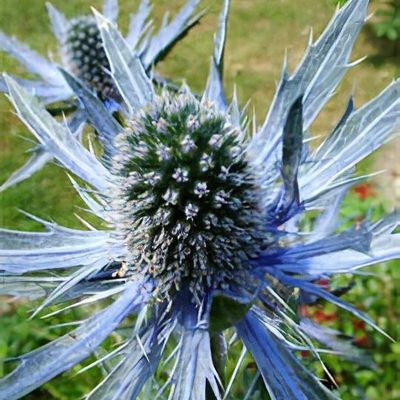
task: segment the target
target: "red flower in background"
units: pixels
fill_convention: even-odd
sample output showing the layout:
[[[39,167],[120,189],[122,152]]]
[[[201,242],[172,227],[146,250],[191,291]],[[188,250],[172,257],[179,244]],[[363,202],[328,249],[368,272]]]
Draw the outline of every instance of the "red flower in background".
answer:
[[[331,313],[327,313],[326,311],[322,310],[318,310],[313,314],[312,319],[315,321],[319,323],[326,322],[332,322],[336,320],[337,316],[335,312]]]
[[[365,184],[361,184],[354,187],[354,192],[356,193],[360,200],[364,201],[365,200],[370,197],[376,196],[375,195],[376,193],[375,192],[372,184],[370,183],[363,183]]]
[[[366,325],[367,324],[363,321],[359,320],[355,320],[354,322],[353,320],[353,326],[355,330],[365,331]]]
[[[367,348],[371,346],[370,340],[366,334],[355,339],[353,342],[354,345],[361,348]]]

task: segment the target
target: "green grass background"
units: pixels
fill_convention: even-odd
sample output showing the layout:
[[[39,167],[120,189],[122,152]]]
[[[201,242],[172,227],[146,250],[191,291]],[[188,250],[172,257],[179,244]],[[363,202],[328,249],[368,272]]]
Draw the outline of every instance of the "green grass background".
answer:
[[[232,0],[232,9],[229,28],[225,63],[226,69],[225,82],[229,95],[236,84],[242,106],[251,98],[251,105],[256,111],[258,121],[262,121],[275,89],[286,48],[292,70],[300,59],[307,43],[311,26],[316,38],[333,13],[335,6],[332,0]],[[36,229],[38,225],[19,214],[21,209],[68,226],[81,226],[73,215],[81,204],[74,193],[64,171],[54,165],[49,165],[31,179],[0,194],[0,222],[3,227],[23,229]],[[326,134],[333,125],[345,106],[345,101],[351,93],[355,93],[356,105],[360,105],[374,96],[399,73],[399,59],[390,52],[390,45],[374,39],[367,28],[363,32],[354,50],[354,59],[370,54],[369,59],[349,72],[340,87],[338,93],[328,104],[312,128],[314,134]],[[327,362],[340,386],[343,399],[400,399],[400,386],[398,375],[400,368],[400,346],[367,329],[369,349],[378,365],[377,371],[370,371],[330,357]],[[200,91],[205,86],[212,44],[220,5],[219,1],[204,0],[202,4],[209,9],[205,18],[158,68],[159,72],[171,77],[184,77],[194,90]],[[395,339],[400,340],[399,265],[392,263],[370,269],[374,276],[358,278],[356,288],[346,298],[366,311],[372,318]],[[13,34],[42,54],[51,52],[56,59],[57,46],[50,30],[44,0],[0,0],[0,29],[9,34]],[[0,298],[0,357],[10,357],[30,350],[56,337],[63,329],[48,329],[49,323],[38,318],[28,322],[30,307],[25,304],[17,304]],[[25,138],[33,138],[14,115],[6,98],[0,96],[0,182],[4,181],[28,156],[26,152],[31,146]],[[102,371],[93,371],[74,377],[73,372],[64,374],[27,397],[27,399],[77,399],[98,381]],[[343,218],[356,219],[372,206],[380,213],[385,199],[375,198],[362,202],[353,193],[347,200]],[[90,4],[101,9],[101,1],[56,0],[52,3],[69,16],[88,13]],[[183,2],[178,0],[156,0],[152,11],[157,25],[167,8],[175,12]],[[365,334],[354,330],[353,320],[348,314],[340,313],[332,326],[344,329],[346,333],[358,335]],[[16,62],[4,55],[0,55],[0,69],[21,75],[25,72]],[[138,1],[121,0],[121,29],[126,28],[129,12],[136,9]],[[231,399],[241,399],[247,383],[246,374],[244,380],[237,383]],[[73,313],[50,323],[65,322],[79,317]],[[363,167],[367,169],[373,168],[374,159],[370,159]],[[371,4],[371,11],[380,5],[378,0]],[[0,376],[7,367],[0,362]],[[260,391],[253,398],[267,398]],[[250,359],[244,367],[250,371],[252,367]],[[231,360],[227,370],[234,368]]]

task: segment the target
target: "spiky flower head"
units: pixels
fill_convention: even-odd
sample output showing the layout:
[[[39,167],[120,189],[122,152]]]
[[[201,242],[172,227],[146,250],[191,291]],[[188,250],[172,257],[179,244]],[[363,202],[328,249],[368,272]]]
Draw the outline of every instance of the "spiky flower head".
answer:
[[[388,140],[400,123],[400,81],[394,82],[371,102],[354,112],[351,100],[341,120],[317,149],[309,148],[305,136],[319,111],[329,99],[347,69],[351,49],[367,13],[367,0],[350,0],[337,13],[317,43],[311,44],[301,64],[290,77],[285,67],[272,106],[262,126],[251,137],[235,96],[228,106],[222,84],[222,60],[229,1],[224,2],[207,86],[201,98],[195,97],[185,86],[180,93],[157,92],[137,55],[132,53],[114,25],[100,15],[96,16],[113,77],[128,113],[123,127],[78,79],[65,71],[63,76],[85,106],[94,128],[107,137],[101,159],[78,142],[64,124],[56,122],[36,100],[11,79],[6,78],[14,106],[24,122],[65,168],[93,187],[87,191],[72,179],[73,185],[94,214],[103,220],[102,229],[72,230],[41,220],[50,232],[29,233],[1,230],[0,262],[4,291],[15,294],[29,287],[54,287],[38,311],[55,302],[76,300],[78,305],[116,296],[114,303],[81,323],[77,329],[44,347],[22,357],[22,363],[0,382],[1,398],[18,398],[86,358],[127,317],[133,315],[134,324],[124,330],[122,344],[101,360],[112,362],[112,370],[87,398],[113,400],[138,397],[145,383],[162,363],[174,363],[167,378],[162,374],[157,388],[147,387],[146,396],[161,397],[167,389],[171,400],[205,400],[211,392],[216,399],[228,398],[230,385],[224,386],[225,334],[244,343],[241,361],[249,350],[258,369],[255,383],[261,374],[271,398],[320,400],[335,398],[298,360],[294,351],[307,350],[320,360],[314,341],[352,360],[365,363],[364,355],[350,350],[351,344],[298,313],[303,304],[325,299],[349,311],[379,330],[372,320],[319,283],[321,278],[352,273],[355,269],[400,256],[400,235],[395,231],[400,221],[398,214],[392,213],[376,223],[366,222],[348,229],[338,229],[338,212],[346,190],[361,178],[352,175],[354,165]],[[67,270],[55,279],[52,269]],[[307,212],[320,212],[310,222]],[[302,221],[313,227],[304,232]],[[239,365],[229,380],[240,370]]]
[[[112,209],[116,212],[119,230],[130,254],[129,263],[133,269],[147,273],[158,280],[159,291],[171,298],[171,292],[188,286],[199,301],[211,289],[229,286],[230,282],[246,279],[246,270],[249,266],[249,260],[259,254],[265,236],[261,206],[263,197],[255,170],[251,168],[247,159],[239,128],[232,125],[213,102],[201,102],[189,93],[174,95],[165,91],[161,96],[157,96],[152,104],[133,118],[128,128],[116,138],[116,154],[113,160],[113,173],[119,177],[118,188]]]
[[[80,16],[69,21],[69,25],[66,32],[63,47],[68,68],[71,72],[89,86],[95,90],[100,98],[104,100],[108,98],[118,98],[118,95],[109,72],[110,66],[102,42],[100,31],[97,26],[96,19],[92,16]]]

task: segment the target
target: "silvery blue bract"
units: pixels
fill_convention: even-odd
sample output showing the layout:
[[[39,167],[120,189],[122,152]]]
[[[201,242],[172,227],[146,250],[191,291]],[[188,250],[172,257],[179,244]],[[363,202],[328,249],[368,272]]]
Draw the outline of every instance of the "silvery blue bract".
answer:
[[[216,399],[229,398],[218,374],[223,370],[218,363],[224,359],[224,331],[235,332],[244,345],[243,350],[251,353],[271,398],[281,400],[317,400],[335,398],[299,361],[294,352],[308,349],[317,359],[320,350],[315,342],[353,361],[368,364],[368,358],[333,331],[326,329],[295,313],[300,304],[322,298],[350,312],[380,330],[367,316],[319,284],[319,280],[338,274],[350,274],[362,267],[400,256],[399,216],[396,212],[374,223],[368,221],[348,229],[340,229],[338,214],[345,191],[361,178],[353,175],[353,166],[389,139],[400,124],[400,81],[395,81],[377,97],[355,111],[351,101],[337,125],[316,150],[308,146],[306,132],[349,68],[349,54],[367,15],[368,0],[350,0],[336,14],[317,42],[310,44],[300,65],[290,77],[285,67],[265,123],[251,135],[235,97],[228,105],[222,83],[222,64],[229,0],[223,6],[206,89],[200,99],[185,86],[177,93],[155,89],[141,61],[109,20],[95,13],[111,72],[112,81],[127,108],[127,118],[122,127],[82,80],[64,70],[60,73],[84,106],[93,126],[106,138],[102,157],[83,147],[64,125],[54,120],[39,102],[13,79],[6,77],[10,98],[22,121],[63,167],[89,185],[85,187],[70,179],[90,211],[104,221],[105,229],[74,230],[38,219],[48,230],[38,233],[1,230],[0,247],[1,293],[46,298],[38,311],[51,304],[74,300],[78,306],[113,297],[111,305],[81,323],[74,331],[35,351],[22,356],[14,372],[0,380],[0,399],[17,399],[88,357],[129,315],[137,316],[123,343],[102,360],[113,360],[112,368],[104,380],[88,395],[88,399],[136,399],[163,359],[173,361],[173,367],[156,395],[176,400],[204,400],[211,391]],[[300,224],[309,211],[319,212],[311,231],[303,232]],[[70,273],[56,278],[51,273],[58,270]],[[218,343],[219,353],[212,352],[210,342]]]

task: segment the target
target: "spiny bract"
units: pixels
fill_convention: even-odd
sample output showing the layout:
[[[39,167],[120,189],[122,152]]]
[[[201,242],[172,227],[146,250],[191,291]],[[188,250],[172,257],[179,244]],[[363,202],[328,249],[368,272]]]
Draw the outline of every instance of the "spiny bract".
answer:
[[[308,146],[307,131],[349,67],[350,52],[367,14],[368,0],[349,0],[337,13],[317,42],[311,43],[300,65],[290,77],[285,65],[272,105],[262,126],[251,135],[235,95],[228,105],[221,80],[229,1],[225,0],[221,15],[207,85],[201,99],[182,86],[181,93],[157,92],[138,56],[129,47],[114,25],[99,14],[95,13],[115,85],[127,111],[125,122],[117,122],[104,105],[81,81],[64,70],[63,76],[84,106],[93,127],[104,135],[102,157],[82,146],[65,123],[56,122],[39,102],[12,79],[5,77],[12,102],[23,122],[64,168],[91,186],[83,189],[72,177],[72,183],[91,212],[103,220],[102,229],[74,230],[36,218],[49,232],[0,231],[0,293],[45,298],[37,313],[47,306],[68,301],[67,308],[113,298],[112,304],[80,323],[76,330],[23,357],[15,370],[0,381],[0,400],[18,399],[86,358],[127,318],[132,323],[119,332],[123,342],[100,360],[111,366],[104,380],[88,395],[88,399],[125,399],[166,397],[176,400],[199,400],[228,398],[231,383],[224,387],[226,347],[240,340],[243,344],[241,362],[247,351],[253,356],[257,371],[245,397],[250,397],[260,374],[272,399],[285,400],[319,400],[336,398],[297,359],[295,351],[307,350],[319,360],[320,346],[355,362],[371,365],[367,357],[335,332],[318,325],[297,311],[303,304],[325,299],[357,316],[379,330],[372,320],[318,282],[337,274],[350,274],[361,267],[400,257],[399,215],[395,212],[374,223],[368,221],[347,229],[340,228],[338,213],[347,189],[364,177],[353,176],[355,165],[394,135],[400,124],[400,81],[396,81],[363,107],[355,111],[351,99],[335,128],[315,150]],[[302,223],[310,210],[317,214],[309,231],[302,231]],[[156,373],[159,381],[150,379],[157,369],[168,368],[168,374]],[[229,379],[232,383],[240,368],[239,364]]]

